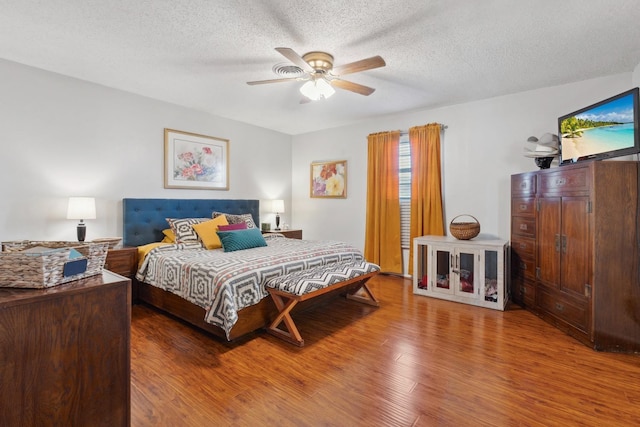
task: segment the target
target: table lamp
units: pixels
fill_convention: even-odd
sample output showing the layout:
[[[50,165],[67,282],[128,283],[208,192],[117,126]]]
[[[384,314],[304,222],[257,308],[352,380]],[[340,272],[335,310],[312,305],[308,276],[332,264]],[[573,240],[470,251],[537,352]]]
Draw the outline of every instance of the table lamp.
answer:
[[[96,219],[95,198],[91,197],[70,197],[68,204],[67,219],[76,219],[81,221],[77,226],[77,238],[79,242],[84,242],[86,235],[86,226],[83,221],[86,219]]]
[[[284,213],[285,211],[284,200],[277,199],[272,201],[272,210],[275,214],[276,212],[275,221],[276,226],[275,230],[277,231],[281,230],[280,227],[280,213]]]

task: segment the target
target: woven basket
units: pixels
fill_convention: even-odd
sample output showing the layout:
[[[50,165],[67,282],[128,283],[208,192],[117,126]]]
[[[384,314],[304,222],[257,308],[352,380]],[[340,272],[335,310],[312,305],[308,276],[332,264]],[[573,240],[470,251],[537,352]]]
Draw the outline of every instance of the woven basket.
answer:
[[[456,238],[460,240],[468,240],[473,238],[477,236],[480,232],[480,224],[475,217],[467,214],[463,214],[457,216],[453,218],[449,226],[450,233]],[[468,216],[474,219],[475,222],[453,222],[458,218],[462,216]]]
[[[108,249],[108,243],[55,242],[49,241],[15,241],[2,243],[3,252],[0,252],[0,287],[21,288],[47,288],[102,273]],[[68,274],[70,270],[66,270],[64,265],[86,259],[86,269],[75,274]],[[81,257],[72,257],[72,249],[80,253]]]

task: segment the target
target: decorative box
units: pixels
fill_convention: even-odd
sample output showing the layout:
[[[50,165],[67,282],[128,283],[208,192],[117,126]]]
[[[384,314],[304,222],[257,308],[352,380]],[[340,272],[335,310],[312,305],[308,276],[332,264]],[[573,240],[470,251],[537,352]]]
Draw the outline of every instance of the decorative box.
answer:
[[[108,249],[108,243],[59,242],[50,241],[25,241],[3,242],[0,254],[0,287],[21,288],[47,288],[102,273]]]

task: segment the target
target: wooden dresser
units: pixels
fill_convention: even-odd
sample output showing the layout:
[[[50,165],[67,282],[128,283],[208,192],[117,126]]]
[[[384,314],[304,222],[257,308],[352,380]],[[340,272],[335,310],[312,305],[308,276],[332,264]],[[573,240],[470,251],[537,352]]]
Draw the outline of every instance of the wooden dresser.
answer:
[[[0,288],[0,403],[0,426],[14,426],[72,425],[77,426],[130,426],[130,318],[131,312],[129,280],[106,271],[99,275],[46,289],[20,289]]]
[[[639,171],[638,162],[606,161],[580,163],[511,176],[511,221],[512,299],[584,343],[598,350],[617,351],[640,351],[640,311],[639,220],[638,191]]]

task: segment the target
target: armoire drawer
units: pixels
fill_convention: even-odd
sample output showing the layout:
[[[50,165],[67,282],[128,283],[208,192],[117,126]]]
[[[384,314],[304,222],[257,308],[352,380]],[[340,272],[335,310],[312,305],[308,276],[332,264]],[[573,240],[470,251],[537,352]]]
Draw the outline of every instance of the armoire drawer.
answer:
[[[557,318],[584,332],[588,332],[588,303],[576,301],[556,292],[552,292],[542,287],[538,286],[536,294],[536,299],[538,307]]]
[[[511,191],[513,195],[518,194],[523,196],[528,195],[532,195],[536,193],[536,175],[532,173],[526,173],[528,174],[511,175]]]
[[[522,277],[514,276],[512,278],[512,282],[511,289],[514,300],[519,303],[530,308],[534,307],[535,303],[535,286],[533,282]]]
[[[586,167],[567,169],[561,169],[546,173],[541,173],[539,176],[538,190],[539,194],[567,192],[585,192],[590,191],[589,168]]]
[[[526,258],[512,257],[512,274],[526,279],[535,280],[535,261],[531,258]]]
[[[530,237],[517,236],[513,235],[511,244],[512,252],[515,252],[520,259],[535,260],[535,255],[536,243],[534,238]]]
[[[511,232],[513,236],[535,237],[536,233],[536,227],[535,218],[523,217],[514,216],[511,220],[512,224],[512,228]]]
[[[511,214],[515,216],[535,216],[535,197],[519,197],[517,198],[513,198],[511,202]]]

